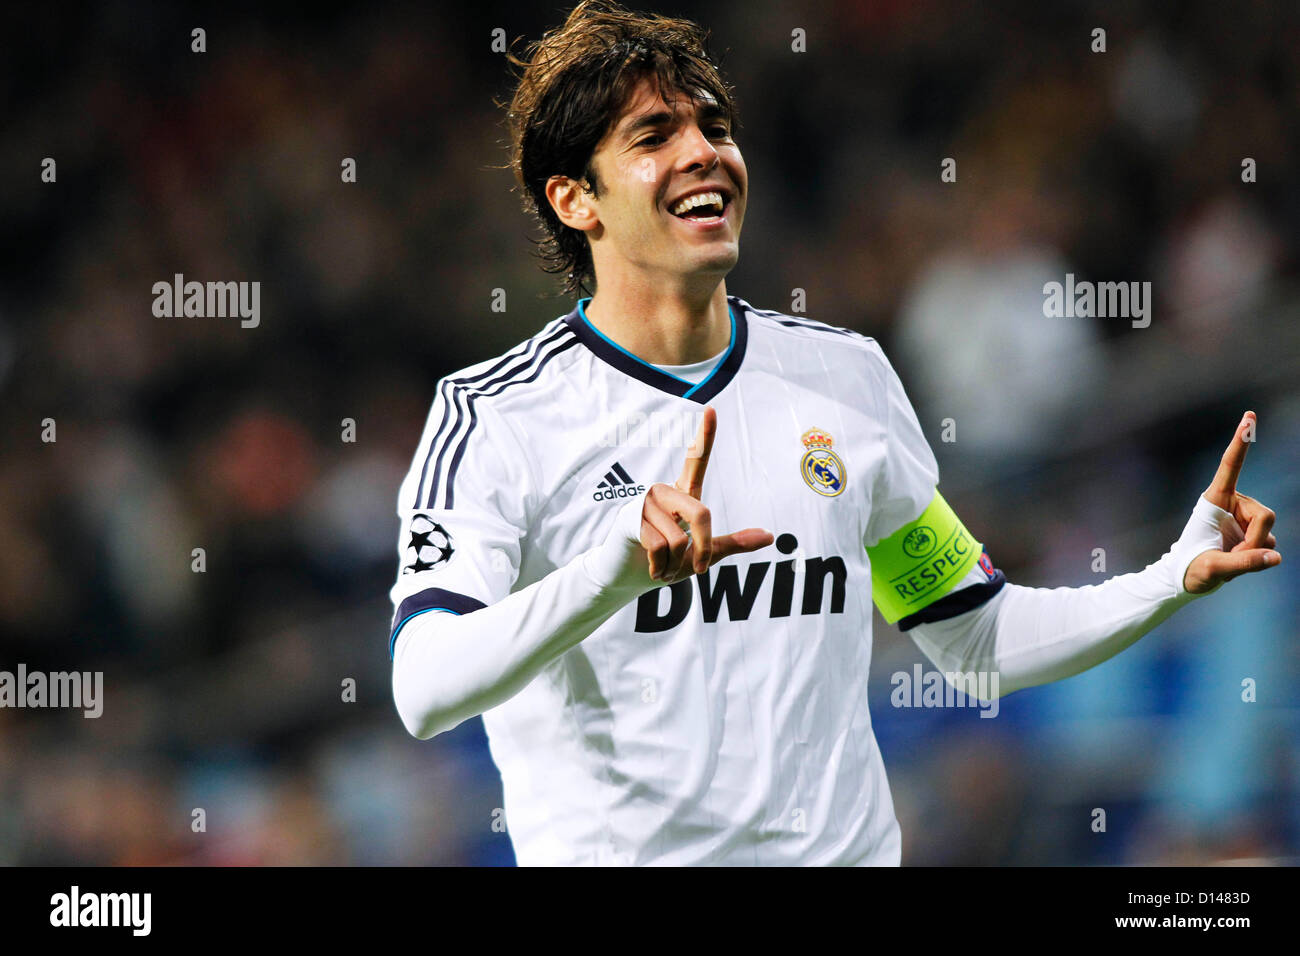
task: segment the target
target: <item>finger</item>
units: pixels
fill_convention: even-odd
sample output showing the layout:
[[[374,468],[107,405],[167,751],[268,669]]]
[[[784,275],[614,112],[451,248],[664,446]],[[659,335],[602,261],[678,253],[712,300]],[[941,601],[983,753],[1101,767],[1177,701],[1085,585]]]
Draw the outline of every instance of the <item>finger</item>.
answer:
[[[712,406],[706,406],[695,439],[688,448],[682,471],[676,483],[677,488],[694,498],[699,499],[702,493],[704,478],[716,431],[716,413]]]
[[[1282,558],[1278,552],[1267,549],[1257,549],[1235,552],[1209,552],[1202,556],[1206,561],[1206,572],[1208,577],[1216,581],[1228,581],[1242,574],[1261,571],[1279,564]]]
[[[694,573],[699,573],[709,568],[709,557],[713,551],[711,513],[698,499],[675,487],[658,484],[650,488],[656,504],[675,519],[679,519],[687,525],[694,552],[692,556]]]
[[[648,502],[643,505],[642,525],[640,537],[641,545],[646,552],[649,566],[649,576],[656,581],[663,570],[668,550],[667,541],[647,516]]]
[[[657,579],[663,581],[673,580],[680,569],[682,559],[691,542],[673,515],[663,507],[647,498],[645,513],[647,517],[654,525],[664,542],[658,552],[656,563],[658,572]]]
[[[711,519],[711,514],[708,508],[701,505],[694,515],[688,518],[693,549],[693,571],[697,574],[707,570],[710,566],[713,548],[713,539]]]
[[[1256,549],[1265,547],[1264,543],[1275,522],[1276,516],[1274,512],[1253,498],[1239,493],[1235,496],[1234,515],[1245,532],[1244,539],[1238,547],[1243,549]]]
[[[1231,442],[1221,459],[1219,467],[1207,492],[1207,498],[1220,507],[1227,508],[1235,491],[1238,478],[1245,460],[1249,445],[1245,438],[1248,434],[1253,437],[1255,415],[1254,411],[1247,411],[1239,424]]]
[[[1268,549],[1276,549],[1277,543],[1276,537],[1270,532],[1257,547]],[[1252,550],[1244,540],[1230,549],[1230,553],[1235,553],[1246,550]]]
[[[658,570],[657,580],[673,581],[681,569],[683,559],[691,543],[690,537],[680,528],[674,515],[647,494],[643,514],[645,519],[650,521],[666,543],[650,555],[651,564]]]
[[[772,533],[760,528],[749,528],[714,538],[711,565],[725,558],[736,554],[752,552],[771,545],[775,540]]]

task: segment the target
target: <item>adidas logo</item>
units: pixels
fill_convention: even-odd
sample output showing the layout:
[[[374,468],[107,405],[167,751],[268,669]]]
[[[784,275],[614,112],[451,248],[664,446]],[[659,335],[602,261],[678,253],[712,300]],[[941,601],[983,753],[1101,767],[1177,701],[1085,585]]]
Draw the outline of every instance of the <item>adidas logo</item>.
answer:
[[[644,492],[646,486],[635,483],[620,463],[616,462],[597,485],[597,489],[593,494],[593,501],[603,501],[632,497]]]

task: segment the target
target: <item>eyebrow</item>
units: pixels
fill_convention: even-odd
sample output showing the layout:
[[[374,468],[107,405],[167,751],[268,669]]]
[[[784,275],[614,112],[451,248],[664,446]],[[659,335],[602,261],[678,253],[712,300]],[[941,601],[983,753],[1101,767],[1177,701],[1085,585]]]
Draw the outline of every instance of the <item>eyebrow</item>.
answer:
[[[657,112],[643,115],[628,123],[620,135],[625,139],[631,138],[641,131],[649,127],[660,126],[673,120],[674,114],[662,110]],[[701,122],[720,119],[728,120],[727,111],[715,101],[710,100],[704,103],[699,110],[699,117]]]

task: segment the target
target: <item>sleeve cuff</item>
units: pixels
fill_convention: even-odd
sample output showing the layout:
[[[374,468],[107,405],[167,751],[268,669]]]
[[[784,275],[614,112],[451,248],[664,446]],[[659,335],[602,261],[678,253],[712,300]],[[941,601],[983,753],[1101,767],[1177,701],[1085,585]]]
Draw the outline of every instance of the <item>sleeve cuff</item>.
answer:
[[[1175,588],[1178,596],[1200,597],[1218,590],[1222,583],[1204,594],[1192,595],[1185,588],[1185,577],[1187,568],[1196,557],[1208,550],[1218,550],[1229,551],[1244,539],[1244,534],[1232,513],[1212,504],[1202,494],[1198,499],[1193,511],[1178,540],[1171,549],[1174,571],[1176,575]]]
[[[459,615],[473,612],[486,607],[484,603],[466,595],[439,588],[429,588],[404,599],[398,606],[394,614],[389,643],[389,655],[392,660],[398,634],[404,625],[412,618],[428,611],[441,610]]]

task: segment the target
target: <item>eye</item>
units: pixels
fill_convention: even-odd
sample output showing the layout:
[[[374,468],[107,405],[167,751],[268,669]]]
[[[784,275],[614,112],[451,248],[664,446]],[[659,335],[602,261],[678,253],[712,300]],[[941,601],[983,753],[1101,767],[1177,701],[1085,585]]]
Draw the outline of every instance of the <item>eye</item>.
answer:
[[[721,138],[725,138],[729,136],[729,132],[728,127],[724,124],[715,124],[710,127],[710,131],[714,133]]]
[[[649,145],[651,140],[661,140],[664,138],[659,134],[652,134],[636,142],[635,146],[640,147]]]

